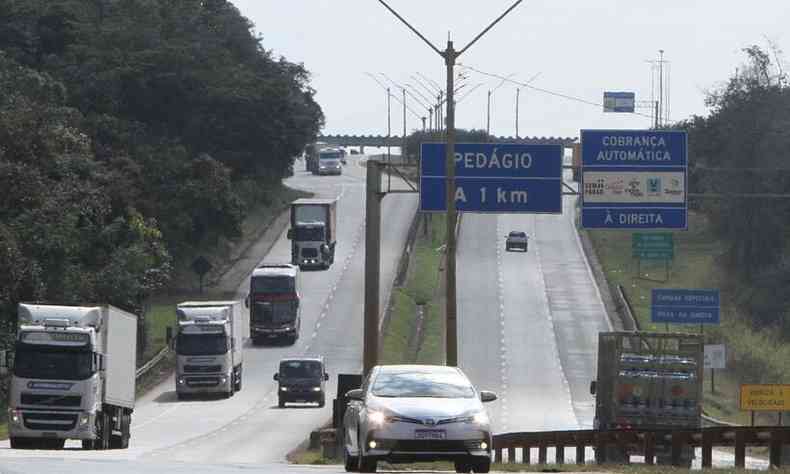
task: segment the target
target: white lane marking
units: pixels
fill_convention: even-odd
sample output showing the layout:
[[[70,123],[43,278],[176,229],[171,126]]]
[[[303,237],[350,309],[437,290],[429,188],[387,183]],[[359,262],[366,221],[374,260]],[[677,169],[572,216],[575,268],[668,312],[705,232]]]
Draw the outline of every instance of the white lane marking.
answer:
[[[137,430],[147,425],[157,421],[171,412],[177,409],[182,405],[176,404],[171,407],[164,410],[164,411],[150,419],[138,424],[133,424],[131,427]]]

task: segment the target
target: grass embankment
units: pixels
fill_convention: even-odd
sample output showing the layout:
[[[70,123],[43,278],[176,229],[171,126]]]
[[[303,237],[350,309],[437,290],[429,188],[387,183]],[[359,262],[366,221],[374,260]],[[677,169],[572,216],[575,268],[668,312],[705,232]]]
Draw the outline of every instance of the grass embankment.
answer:
[[[707,343],[725,343],[728,353],[728,369],[715,371],[715,393],[711,392],[710,370],[705,372],[704,405],[705,412],[714,417],[735,423],[746,424],[750,422],[750,413],[738,411],[739,387],[740,383],[780,383],[790,381],[790,347],[769,333],[756,331],[740,316],[726,289],[735,284],[727,279],[727,273],[721,262],[724,248],[711,232],[707,221],[703,215],[690,212],[688,231],[674,232],[675,254],[669,268],[669,278],[664,282],[651,280],[665,279],[663,262],[643,263],[637,275],[637,261],[631,257],[632,233],[628,231],[590,231],[590,236],[610,286],[622,285],[633,307],[634,314],[643,331],[659,331],[700,332],[700,326],[654,324],[650,322],[651,289],[656,288],[721,288],[721,326],[706,325],[703,329]],[[776,424],[776,414],[770,413],[757,418],[759,424]]]
[[[443,247],[445,240],[446,218],[442,215],[432,215],[428,221],[428,231],[426,235],[422,219],[418,226],[416,238],[404,285],[393,288],[390,318],[384,331],[381,358],[383,364],[409,363],[430,364],[444,364],[444,321],[441,314],[443,298],[439,293],[440,267],[443,257]]]

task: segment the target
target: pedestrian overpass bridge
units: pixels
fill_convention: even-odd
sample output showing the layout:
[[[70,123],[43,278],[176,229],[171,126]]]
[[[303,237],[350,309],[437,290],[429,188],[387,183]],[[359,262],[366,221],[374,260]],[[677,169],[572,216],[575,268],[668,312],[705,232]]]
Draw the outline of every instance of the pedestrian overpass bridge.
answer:
[[[334,146],[351,147],[359,147],[361,153],[364,153],[364,147],[400,147],[403,143],[402,137],[398,136],[366,135],[320,135],[317,140]],[[494,137],[493,142],[498,143],[531,144],[560,144],[565,147],[569,147],[578,142],[578,137]]]

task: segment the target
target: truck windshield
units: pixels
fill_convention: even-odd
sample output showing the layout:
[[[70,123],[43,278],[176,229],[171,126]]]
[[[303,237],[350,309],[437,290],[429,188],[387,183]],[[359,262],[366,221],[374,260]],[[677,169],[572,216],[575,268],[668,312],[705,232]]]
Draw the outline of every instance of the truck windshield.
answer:
[[[297,227],[295,231],[295,240],[300,241],[324,241],[324,227]]]
[[[227,353],[228,349],[227,339],[224,334],[186,334],[180,333],[177,338],[176,345],[177,353],[181,355],[219,355]]]
[[[341,154],[338,152],[333,152],[329,153],[322,153],[318,156],[320,161],[331,160],[337,161],[341,158]]]
[[[289,379],[309,378],[313,379],[322,377],[322,369],[321,364],[317,361],[301,361],[295,360],[282,362],[280,366],[280,378]]]
[[[252,293],[291,293],[295,292],[295,284],[294,279],[286,276],[270,277],[256,277],[252,279]]]
[[[19,347],[16,352],[14,367],[14,373],[17,377],[39,379],[78,380],[87,379],[93,375],[92,353],[88,351],[64,350],[60,348],[35,349]]]
[[[295,301],[275,301],[273,302],[260,303],[260,302],[255,303],[253,310],[253,321],[258,323],[269,324],[280,324],[294,322],[296,315],[296,305]]]

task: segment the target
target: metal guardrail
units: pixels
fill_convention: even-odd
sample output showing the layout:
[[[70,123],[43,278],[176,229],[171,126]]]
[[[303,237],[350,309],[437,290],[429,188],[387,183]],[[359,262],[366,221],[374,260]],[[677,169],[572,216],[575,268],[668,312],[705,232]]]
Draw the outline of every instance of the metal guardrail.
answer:
[[[632,306],[629,301],[624,289],[623,286],[618,284],[616,288],[616,293],[617,304],[621,310],[624,326],[631,326],[623,328],[630,331],[640,331],[640,326],[638,321],[634,315]]]
[[[166,346],[161,350],[150,360],[141,367],[136,370],[136,379],[139,379],[142,375],[146,374],[149,370],[160,362],[168,353],[170,349],[168,346]]]
[[[644,454],[646,464],[653,466],[657,449],[669,451],[672,465],[681,466],[683,450],[690,447],[702,447],[702,467],[712,467],[712,451],[714,447],[735,447],[735,468],[745,468],[745,446],[762,446],[770,448],[769,461],[771,466],[778,467],[782,465],[782,445],[790,445],[790,427],[712,427],[693,430],[589,430],[509,433],[493,436],[495,461],[502,463],[507,451],[507,463],[516,463],[516,449],[521,449],[521,464],[530,464],[531,459],[530,452],[532,448],[538,448],[538,464],[547,464],[547,449],[552,446],[556,451],[555,464],[564,464],[566,447],[574,447],[576,464],[585,464],[585,449],[591,447],[595,449],[595,459],[597,464],[605,464],[607,460],[607,448],[617,447],[623,452],[640,452]]]

